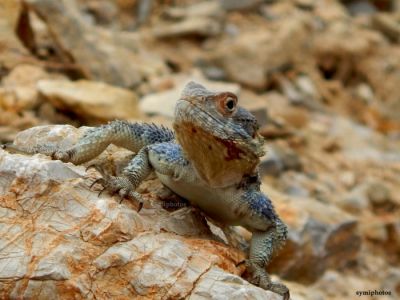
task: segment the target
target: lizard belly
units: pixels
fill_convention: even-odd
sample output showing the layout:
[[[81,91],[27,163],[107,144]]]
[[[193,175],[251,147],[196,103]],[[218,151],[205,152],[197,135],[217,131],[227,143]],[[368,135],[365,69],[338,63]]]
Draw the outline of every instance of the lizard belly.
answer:
[[[157,173],[157,175],[163,184],[165,185],[178,195],[188,200],[193,205],[197,206],[208,215],[208,216],[217,221],[222,222],[228,225],[239,225],[241,222],[241,218],[243,215],[236,204],[241,202],[235,199],[235,198],[239,197],[235,187],[219,188],[213,188],[208,186],[199,180],[195,182],[188,182],[184,180],[175,180],[169,176]]]

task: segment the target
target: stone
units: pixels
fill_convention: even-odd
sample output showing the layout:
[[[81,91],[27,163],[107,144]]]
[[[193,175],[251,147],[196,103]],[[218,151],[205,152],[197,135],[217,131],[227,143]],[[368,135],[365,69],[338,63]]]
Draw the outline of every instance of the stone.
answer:
[[[373,4],[369,1],[365,0],[355,0],[351,1],[345,1],[346,8],[347,8],[350,13],[351,14],[356,16],[359,15],[371,15],[377,12],[377,10]]]
[[[116,4],[112,2],[106,1],[90,1],[86,4],[86,8],[89,13],[95,18],[96,23],[101,24],[103,25],[112,23],[112,21],[116,18],[118,18],[118,8]]]
[[[221,5],[224,9],[229,11],[234,10],[245,10],[254,9],[258,7],[263,1],[261,0],[220,0]]]
[[[13,0],[5,0],[1,2],[0,17],[0,61],[2,66],[7,69],[11,69],[17,65],[21,63],[21,56],[25,56],[26,59],[32,58],[28,50],[24,47],[23,43],[19,38],[16,32],[19,25],[24,26],[20,24],[20,15],[23,10],[23,6],[22,2]]]
[[[28,0],[27,2],[30,6],[46,23],[51,30],[53,39],[55,39],[55,43],[61,47],[65,56],[69,57],[80,66],[85,77],[92,80],[103,81],[113,85],[130,88],[139,85],[144,78],[168,73],[167,67],[161,59],[149,49],[137,34],[129,33],[122,33],[98,28],[86,21],[83,16],[79,11],[76,0],[64,0],[55,2],[51,0]]]
[[[364,219],[360,227],[360,228],[362,232],[363,236],[370,240],[378,243],[383,244],[388,240],[389,235],[386,227],[387,225],[385,221],[378,217],[365,217],[364,215]]]
[[[396,20],[394,16],[387,14],[379,13],[381,14],[377,14],[372,17],[372,23],[375,28],[383,33],[387,38],[395,43],[400,41],[400,25],[399,20]]]
[[[275,176],[280,174],[285,171],[290,170],[301,170],[302,166],[301,162],[297,154],[293,151],[287,148],[282,147],[277,145],[270,145],[266,154],[261,160],[261,162],[259,166],[259,170],[261,175],[271,175]]]
[[[383,182],[375,181],[371,181],[366,188],[366,193],[371,204],[377,206],[383,205],[387,202],[390,202],[391,200],[390,190],[388,188]]]
[[[240,106],[242,106],[250,112],[256,117],[258,124],[260,128],[272,122],[268,112],[267,103],[265,95],[258,95],[250,90],[246,89],[242,89],[240,93],[240,97],[239,102]]]
[[[390,291],[392,297],[396,298],[400,297],[400,269],[398,268],[391,267],[389,270],[387,277],[384,279],[382,285],[382,289],[386,291]]]
[[[317,1],[313,0],[297,0],[295,1],[294,1],[297,6],[303,9],[305,9],[309,10],[314,8],[315,6],[315,2]]]
[[[221,7],[220,3],[217,1],[213,2],[207,1],[203,1],[195,3],[185,6],[179,6],[169,7],[165,9],[164,14],[166,18],[175,19],[179,20],[180,19],[195,18],[200,17],[221,18],[224,16],[224,12]]]
[[[265,299],[278,300],[282,298],[281,296],[270,292],[266,292],[249,284],[240,277],[225,273],[220,269],[216,267],[213,267],[203,274],[200,279],[189,298],[190,300],[211,299],[219,300],[228,299]]]
[[[256,90],[262,90],[272,82],[272,74],[278,71],[286,68],[293,63],[300,54],[306,51],[305,41],[308,34],[307,23],[307,19],[301,17],[297,17],[292,19],[274,23],[273,29],[267,30],[261,29],[244,32],[232,39],[222,39],[217,46],[208,59],[213,64],[223,69],[229,79]],[[285,48],[285,51],[280,50]]]
[[[38,93],[36,85],[39,80],[51,77],[48,73],[41,68],[33,65],[22,64],[15,67],[3,80],[0,89],[1,99],[7,99],[7,101],[2,100],[1,106],[13,111],[21,111],[31,109],[38,105],[39,101],[38,97]]]
[[[368,209],[369,205],[368,198],[367,198],[362,190],[356,188],[351,191],[342,196],[342,197],[338,202],[339,206],[343,208],[345,210],[351,213],[355,214],[359,214],[363,211]]]
[[[156,190],[143,192],[149,200],[138,215],[130,200],[119,203],[118,199],[105,193],[100,196],[89,187],[96,172],[86,172],[85,167],[51,160],[40,154],[31,156],[18,154],[12,154],[0,149],[0,255],[0,294],[2,298],[112,298],[159,297],[199,299],[211,297],[218,299],[282,299],[278,295],[251,285],[239,276],[244,270],[242,262],[245,258],[243,253],[215,240],[203,216],[195,209],[189,207],[171,212],[162,209],[162,203],[157,199]],[[15,144],[28,147],[43,143],[52,143],[66,148],[74,142],[87,128],[76,129],[71,126],[53,125],[32,128],[18,134]],[[119,152],[115,147],[106,151]],[[104,158],[110,159],[107,153]]]
[[[390,190],[386,184],[378,180],[371,178],[366,177],[363,182],[358,185],[354,186],[352,190],[344,195],[341,201],[339,202],[342,207],[352,213],[358,214],[366,210],[370,207],[375,211],[381,211],[385,209],[391,209],[395,206],[398,205],[391,195]]]
[[[61,80],[40,80],[37,85],[39,92],[58,109],[66,111],[71,111],[82,119],[93,121],[102,122],[117,119],[133,119],[140,116],[138,108],[138,98],[132,91],[122,88],[109,85],[104,83],[84,80],[75,81]]]
[[[152,30],[153,35],[158,38],[178,37],[185,36],[198,36],[202,37],[215,36],[222,32],[222,24],[218,21],[211,18],[199,18],[195,18],[187,19],[174,23],[165,23],[165,22],[157,24]]]
[[[371,88],[368,84],[364,83],[362,83],[358,85],[356,89],[356,95],[361,98],[361,99],[367,103],[371,103],[373,102],[375,97],[373,92]]]
[[[314,199],[306,197],[289,197],[266,185],[262,185],[261,190],[267,194],[274,202],[277,212],[289,227],[289,235],[286,244],[272,261],[268,268],[271,272],[277,272],[282,278],[308,284],[316,282],[327,269],[338,269],[354,262],[358,257],[361,245],[361,238],[358,231],[358,220],[332,204],[319,202]]]
[[[308,288],[312,290],[317,290],[324,291],[324,295],[326,298],[328,297],[344,299],[355,299],[356,291],[365,291],[372,290],[371,281],[365,281],[361,280],[358,274],[344,274],[340,272],[333,270],[329,270],[323,274],[318,282],[317,282]]]
[[[307,76],[302,75],[297,78],[295,82],[292,82],[283,76],[277,76],[276,79],[279,84],[283,94],[288,98],[291,104],[298,106],[302,106],[307,108],[311,110],[316,110],[323,111],[323,106],[317,101],[321,99],[320,98],[311,80]]]

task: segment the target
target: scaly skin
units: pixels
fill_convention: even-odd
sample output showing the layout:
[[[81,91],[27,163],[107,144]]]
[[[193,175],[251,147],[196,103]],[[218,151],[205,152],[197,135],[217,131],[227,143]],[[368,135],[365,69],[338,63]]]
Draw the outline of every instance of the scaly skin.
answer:
[[[260,181],[257,169],[259,157],[263,155],[263,140],[257,134],[258,125],[253,115],[237,105],[237,97],[230,92],[218,93],[211,92],[200,85],[190,81],[185,88],[176,106],[174,125],[175,135],[169,129],[151,124],[131,123],[120,121],[115,121],[97,128],[89,129],[73,148],[65,150],[43,146],[22,150],[31,153],[43,153],[66,162],[80,164],[95,158],[111,143],[138,153],[123,171],[121,176],[116,177],[107,175],[97,166],[103,177],[97,181],[111,192],[119,192],[122,197],[128,196],[142,203],[141,195],[134,190],[154,170],[161,182],[177,194],[186,199],[206,213],[212,220],[225,225],[241,225],[253,233],[250,248],[249,258],[246,263],[248,270],[252,276],[251,282],[265,289],[282,295],[285,300],[289,299],[289,290],[283,284],[272,282],[265,269],[275,251],[283,245],[287,235],[287,227],[278,217],[269,198],[260,191]]]

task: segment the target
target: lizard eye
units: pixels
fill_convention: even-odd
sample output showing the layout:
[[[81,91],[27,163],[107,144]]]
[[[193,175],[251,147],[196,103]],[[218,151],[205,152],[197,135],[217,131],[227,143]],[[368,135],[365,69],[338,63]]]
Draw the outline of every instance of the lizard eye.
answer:
[[[226,107],[228,111],[233,111],[236,105],[235,100],[234,102],[233,98],[228,98],[225,103],[225,107]]]
[[[217,96],[216,99],[218,109],[221,114],[225,116],[229,116],[233,114],[236,110],[237,106],[237,98],[234,94],[226,92],[227,93],[222,93]]]

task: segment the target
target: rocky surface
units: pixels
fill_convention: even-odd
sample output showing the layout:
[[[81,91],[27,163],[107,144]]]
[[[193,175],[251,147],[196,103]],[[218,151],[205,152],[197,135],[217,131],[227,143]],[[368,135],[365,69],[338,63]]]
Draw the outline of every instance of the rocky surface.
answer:
[[[272,199],[277,210],[289,227],[288,243],[269,265],[269,272],[290,287],[292,299],[360,299],[356,291],[385,291],[391,293],[368,298],[383,300],[400,298],[400,104],[400,1],[285,0],[281,1],[216,1],[186,0],[172,1],[46,0],[2,0],[0,4],[0,143],[16,140],[21,146],[48,142],[65,148],[73,144],[87,127],[117,118],[171,125],[174,105],[182,86],[193,78],[214,90],[227,90],[238,94],[240,103],[255,114],[261,126],[260,132],[266,139],[266,154],[261,163],[262,189]],[[150,178],[139,188],[148,201],[139,214],[134,203],[104,193],[98,197],[98,186],[88,189],[98,175],[96,171],[52,160],[44,155],[29,156],[0,150],[0,299],[69,299],[73,298],[122,299],[132,298],[157,299],[280,299],[275,295],[246,283],[243,263],[250,233],[239,227],[235,229],[237,245],[228,245],[226,236],[198,211],[168,194],[157,179]],[[111,146],[96,160],[112,173],[118,173],[134,153]]]
[[[214,299],[250,299],[255,297],[269,299],[280,299],[276,295],[253,286],[238,276],[243,272],[244,257],[242,253],[216,240],[202,215],[193,208],[187,207],[170,212],[164,209],[153,188],[145,194],[150,201],[138,214],[131,202],[118,203],[118,199],[106,195],[98,197],[96,192],[89,189],[90,182],[96,174],[86,172],[84,167],[50,160],[42,155],[28,156],[13,154],[0,150],[1,200],[0,213],[1,253],[0,271],[2,298],[30,298],[47,299],[58,295],[65,298],[99,298],[132,297],[136,296],[178,298],[188,297],[195,299],[216,295]],[[67,146],[75,142],[80,133],[71,126],[44,126],[23,132],[15,139],[18,145],[28,146],[43,142]]]

